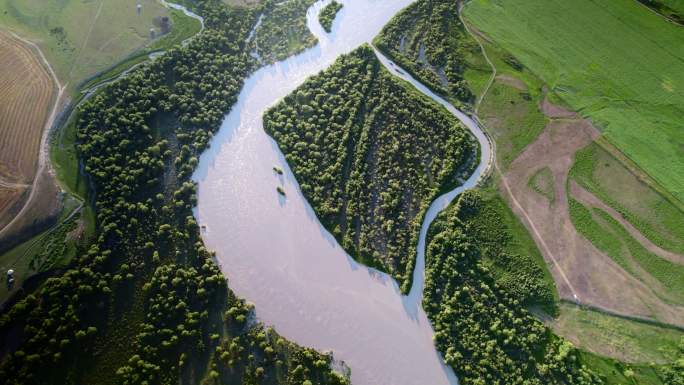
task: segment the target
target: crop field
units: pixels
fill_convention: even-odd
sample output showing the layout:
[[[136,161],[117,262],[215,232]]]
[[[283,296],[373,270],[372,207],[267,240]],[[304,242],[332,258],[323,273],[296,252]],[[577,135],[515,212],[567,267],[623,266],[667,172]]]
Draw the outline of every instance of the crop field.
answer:
[[[684,29],[667,21],[633,0],[619,0],[608,2],[581,0],[570,2],[561,0],[501,1],[474,0],[465,7],[464,14],[468,21],[514,56],[520,63],[547,83],[554,94],[583,116],[590,118],[597,125],[608,140],[665,188],[680,200],[684,200],[684,159],[682,155],[684,132],[681,128],[681,118],[684,114],[684,35]]]
[[[18,39],[6,33],[0,33],[0,100],[4,101],[0,105],[0,178],[6,182],[19,183],[30,183],[35,175],[41,137],[46,119],[55,94],[56,87],[50,75],[40,62],[40,58],[25,44]]]
[[[0,229],[7,225],[20,209],[36,174],[40,142],[49,111],[56,94],[56,85],[37,55],[27,44],[7,33],[0,31],[0,100],[4,101],[0,105]]]
[[[669,363],[676,354],[680,338],[684,337],[684,332],[680,330],[622,318],[563,302],[560,306],[560,315],[550,323],[550,327],[557,333],[568,339],[577,346],[595,353],[633,363],[648,363],[652,362],[660,364]]]
[[[91,1],[69,0],[0,0],[0,23],[24,37],[37,42],[56,72],[62,83],[75,87],[84,80],[108,68],[154,40],[150,37],[150,29],[154,29],[157,37],[161,34],[160,22],[162,17],[170,17],[170,12],[155,0],[99,0]],[[140,15],[136,8],[137,2],[142,5]]]

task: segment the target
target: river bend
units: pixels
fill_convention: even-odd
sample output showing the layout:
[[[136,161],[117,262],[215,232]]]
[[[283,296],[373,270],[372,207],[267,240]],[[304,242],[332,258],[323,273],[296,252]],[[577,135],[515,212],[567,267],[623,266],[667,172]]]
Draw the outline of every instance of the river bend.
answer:
[[[298,55],[260,69],[247,79],[236,104],[223,122],[210,147],[202,156],[193,178],[198,184],[198,203],[195,214],[203,228],[202,236],[207,247],[217,252],[217,260],[234,293],[255,304],[257,318],[267,325],[273,325],[281,335],[302,345],[333,352],[335,359],[344,361],[351,369],[352,384],[361,385],[424,385],[457,384],[457,379],[452,370],[444,364],[432,341],[433,330],[420,304],[423,286],[425,237],[429,224],[462,190],[474,187],[487,166],[491,156],[489,142],[475,122],[404,72],[399,72],[382,54],[377,55],[388,69],[442,105],[466,125],[480,143],[481,161],[477,169],[464,185],[440,197],[430,206],[421,229],[413,286],[408,296],[402,296],[396,282],[385,274],[360,264],[347,255],[334,238],[321,224],[300,191],[299,186],[276,144],[263,130],[262,117],[265,111],[294,90],[308,78],[331,65],[338,56],[372,40],[396,13],[413,1],[409,0],[341,0],[345,4],[334,21],[332,33],[326,34],[317,21],[317,14],[330,0],[315,3],[307,15],[307,25],[319,41],[318,45]],[[281,197],[275,190],[281,184],[288,196]],[[273,172],[273,165],[285,170],[282,176]]]

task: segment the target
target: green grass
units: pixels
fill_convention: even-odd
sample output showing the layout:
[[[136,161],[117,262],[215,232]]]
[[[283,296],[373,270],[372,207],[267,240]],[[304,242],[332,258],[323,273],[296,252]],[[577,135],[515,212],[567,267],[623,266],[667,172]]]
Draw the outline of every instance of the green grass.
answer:
[[[570,177],[617,211],[646,237],[661,248],[684,254],[684,212],[676,205],[678,201],[668,199],[642,181],[620,162],[596,143],[593,143],[576,153],[575,162],[570,172]]]
[[[581,362],[596,373],[600,375],[604,381],[604,385],[662,385],[663,383],[658,374],[658,367],[652,367],[648,365],[626,364],[610,358],[604,357],[585,351],[581,351],[580,358]]]
[[[86,90],[95,85],[112,79],[131,67],[147,60],[150,53],[167,50],[179,44],[198,33],[201,29],[201,25],[199,21],[193,18],[185,16],[181,10],[170,9],[169,11],[173,27],[169,33],[160,38],[156,39],[146,46],[137,50],[127,57],[106,69],[83,81],[79,87],[81,90]]]
[[[547,198],[550,203],[555,202],[555,196],[554,179],[553,175],[551,171],[548,167],[543,167],[536,171],[528,181],[528,186],[534,191]]]
[[[502,168],[507,168],[514,159],[542,132],[548,121],[538,108],[538,101],[541,96],[538,92],[535,96],[530,92],[517,89],[509,85],[495,81],[484,98],[479,113],[480,118],[484,121],[488,131],[496,143],[497,161]]]
[[[672,362],[677,355],[680,338],[684,336],[684,331],[618,317],[563,302],[560,306],[560,315],[552,322],[551,326],[556,333],[572,340],[579,347],[601,355],[613,357],[622,361],[637,363],[650,363],[667,364]]]
[[[178,42],[196,29],[196,21],[188,22],[186,17],[168,10],[155,0],[98,0],[92,1],[70,0],[0,0],[0,24],[26,38],[36,41],[55,70],[61,82],[69,84],[69,88],[72,92],[83,81],[109,68],[115,63],[121,62],[138,50],[150,44],[158,49]],[[160,30],[154,19],[164,16],[171,17],[173,25],[169,38],[169,43],[164,42],[167,37],[162,37],[152,40],[149,33],[150,28],[154,28],[159,36]],[[142,11],[139,16],[135,7],[139,1],[142,5]]]
[[[684,160],[682,149],[684,142],[684,132],[681,128],[681,118],[684,114],[684,41],[684,29],[670,23],[632,0],[617,0],[608,2],[581,0],[571,2],[560,0],[474,0],[467,5],[464,11],[467,20],[489,36],[545,82],[563,100],[575,110],[592,119],[603,131],[607,139],[680,200],[684,199]]]
[[[638,279],[645,280],[647,284],[651,278],[659,282],[665,290],[656,290],[663,299],[680,304],[684,304],[684,266],[673,263],[649,252],[624,229],[619,223],[603,210],[596,208],[588,208],[571,198],[569,204],[571,220],[578,231],[594,244],[598,249],[604,252],[629,273]]]

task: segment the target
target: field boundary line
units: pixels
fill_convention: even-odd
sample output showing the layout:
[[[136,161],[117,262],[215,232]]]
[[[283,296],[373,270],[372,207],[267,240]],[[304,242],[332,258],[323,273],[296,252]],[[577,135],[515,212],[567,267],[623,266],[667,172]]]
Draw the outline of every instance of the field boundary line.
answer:
[[[622,319],[645,324],[657,327],[684,332],[684,326],[680,326],[673,324],[667,323],[653,319],[625,314],[593,305],[589,304],[581,304],[565,299],[561,299],[558,301],[582,310],[587,310]]]
[[[643,7],[647,9],[649,11],[655,14],[666,21],[677,26],[678,27],[684,27],[684,25],[683,25],[676,21],[659,12],[656,10],[649,7],[645,4],[638,0],[634,0],[638,5]]]

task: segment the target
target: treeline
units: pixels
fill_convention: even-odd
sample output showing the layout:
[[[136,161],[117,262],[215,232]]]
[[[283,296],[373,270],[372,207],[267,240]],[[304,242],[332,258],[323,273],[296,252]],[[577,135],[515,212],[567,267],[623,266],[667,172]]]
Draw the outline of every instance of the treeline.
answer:
[[[558,311],[555,284],[537,247],[527,230],[518,220],[495,190],[488,188],[481,188],[476,192],[469,192],[467,196],[472,196],[471,203],[476,208],[468,212],[462,211],[459,218],[468,229],[471,241],[479,250],[482,264],[489,269],[491,277],[508,293],[518,300],[522,307],[538,306],[551,315],[555,315]]]
[[[463,76],[466,66],[464,60],[468,50],[477,49],[476,45],[464,43],[463,36],[467,33],[459,18],[458,11],[459,1],[443,0],[418,0],[403,10],[384,26],[381,32],[374,40],[374,45],[402,67],[435,92],[447,97],[455,104],[470,104],[475,100]]]
[[[319,22],[326,32],[331,33],[332,25],[339,10],[343,7],[343,4],[337,2],[337,1],[333,0],[332,2],[327,5],[320,11],[319,16]]]
[[[435,329],[435,343],[449,365],[453,367],[462,385],[479,384],[600,384],[604,382],[582,363],[578,351],[568,342],[557,337],[539,321],[528,313],[517,294],[512,294],[498,283],[483,262],[486,247],[479,244],[481,240],[480,226],[496,228],[497,224],[480,223],[497,219],[481,215],[483,203],[479,193],[471,190],[462,194],[456,203],[440,214],[429,229],[426,256],[425,288],[423,306]]]
[[[315,383],[343,384],[347,380],[330,371],[330,357],[290,344],[271,332],[262,336],[263,326],[250,322],[251,307],[233,296],[210,254],[203,246],[192,211],[198,197],[190,177],[204,148],[237,98],[245,77],[254,69],[245,41],[257,15],[250,9],[229,8],[217,0],[197,1],[196,8],[205,18],[207,29],[185,46],[175,48],[110,85],[78,110],[78,153],[91,184],[97,222],[97,238],[60,278],[51,278],[0,316],[0,379],[6,384],[59,384],[82,383],[160,384],[184,382],[294,384]]]
[[[263,14],[262,23],[256,30],[254,39],[252,41],[252,47],[264,62],[268,64],[283,60],[308,48],[312,47],[317,43],[317,39],[312,35],[307,26],[306,14],[309,7],[313,5],[316,0],[267,0],[261,7]]]
[[[477,163],[477,143],[451,114],[392,75],[382,67],[371,48],[363,46],[350,54],[341,56],[329,69],[313,77],[264,115],[264,127],[279,145],[299,182],[303,193],[314,209],[324,226],[332,233],[347,252],[358,260],[392,274],[406,292],[410,288],[419,231],[425,211],[437,195],[460,184],[459,178],[468,176]]]
[[[663,369],[664,385],[684,385],[684,336],[680,339],[678,356],[674,360],[673,364]]]

